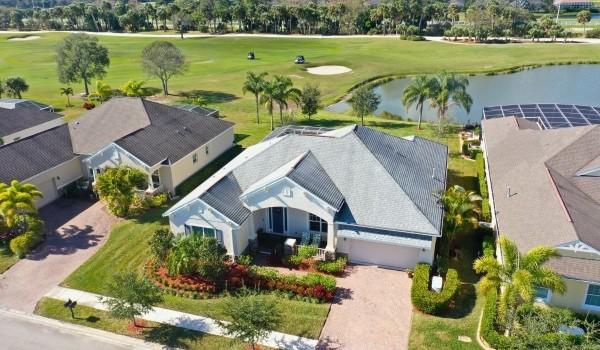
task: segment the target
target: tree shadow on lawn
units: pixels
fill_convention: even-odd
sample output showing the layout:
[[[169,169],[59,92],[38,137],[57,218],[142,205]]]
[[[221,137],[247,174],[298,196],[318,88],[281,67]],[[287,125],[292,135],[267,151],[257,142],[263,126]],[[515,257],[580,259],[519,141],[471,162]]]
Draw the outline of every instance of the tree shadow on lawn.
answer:
[[[477,297],[476,292],[476,287],[474,284],[466,283],[460,283],[458,290],[453,302],[447,311],[440,314],[438,316],[446,318],[459,319],[463,318],[469,315],[472,311],[475,306]]]
[[[235,95],[228,93],[218,91],[196,90],[192,90],[188,91],[180,92],[180,96],[186,99],[192,100],[197,98],[201,98],[204,102],[208,104],[212,104],[230,102],[240,98]]]
[[[145,340],[147,341],[166,345],[170,348],[185,349],[189,348],[189,342],[198,341],[205,335],[203,333],[181,328],[163,324],[157,326],[144,329],[143,334]]]
[[[455,169],[449,168],[447,172],[447,180],[448,184],[458,185],[468,190],[472,190],[478,192],[478,178],[475,176],[467,176],[460,172]]]
[[[234,136],[234,143],[238,143],[247,138],[251,136],[247,134],[242,134],[236,133]]]

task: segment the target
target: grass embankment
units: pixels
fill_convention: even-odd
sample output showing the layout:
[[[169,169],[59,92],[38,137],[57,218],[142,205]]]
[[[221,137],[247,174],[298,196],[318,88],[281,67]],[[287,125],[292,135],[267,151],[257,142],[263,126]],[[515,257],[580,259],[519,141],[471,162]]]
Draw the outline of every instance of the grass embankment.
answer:
[[[18,260],[17,256],[13,254],[8,246],[9,245],[4,246],[0,244],[0,274],[1,274],[7,270],[18,261]]]
[[[176,348],[193,350],[208,349],[222,350],[235,349],[246,349],[245,345],[227,338],[203,333],[172,326],[151,322],[146,322],[145,328],[140,331],[130,329],[129,326],[130,321],[112,317],[108,312],[80,305],[75,308],[75,318],[72,318],[69,309],[64,307],[64,302],[59,300],[47,298],[43,298],[38,303],[35,313],[42,316],[67,322],[103,330],[144,340],[165,345],[171,348]]]

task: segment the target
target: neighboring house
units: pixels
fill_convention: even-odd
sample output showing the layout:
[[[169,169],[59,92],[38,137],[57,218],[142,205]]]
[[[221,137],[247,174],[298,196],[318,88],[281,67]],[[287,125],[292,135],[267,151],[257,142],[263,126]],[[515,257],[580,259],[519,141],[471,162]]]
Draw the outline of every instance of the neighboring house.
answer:
[[[121,165],[129,165],[140,169],[148,175],[148,193],[159,191],[173,193],[178,185],[232,146],[234,140],[233,123],[138,98],[118,97],[106,102],[72,122],[28,136],[0,148],[0,162],[12,165],[0,168],[0,182],[9,182],[14,179],[35,184],[43,191],[45,197],[37,202],[40,207],[58,198],[66,186],[82,178],[93,179],[106,168]]]
[[[62,116],[48,111],[21,107],[8,109],[0,107],[0,145],[5,145],[26,137],[45,131],[65,123]]]
[[[561,113],[556,114],[549,108],[536,116],[529,115],[530,120],[519,117],[510,117],[508,112],[504,114],[505,118],[494,118],[482,121],[483,141],[493,223],[498,233],[515,241],[521,252],[543,245],[557,248],[561,257],[553,259],[547,265],[562,276],[568,289],[564,295],[554,294],[544,288],[536,288],[536,299],[552,305],[583,311],[600,312],[600,126],[591,122],[600,123],[597,111],[591,107],[577,106],[578,113],[568,111],[567,104],[559,108]]]
[[[442,235],[443,210],[435,194],[445,190],[448,148],[444,145],[418,137],[399,138],[365,127],[354,125],[336,130],[305,127],[285,127],[276,130],[262,142],[250,147],[167,211],[172,231],[178,233],[195,233],[218,237],[231,256],[240,256],[251,241],[263,232],[288,237],[299,238],[307,232],[321,234],[321,244],[325,251],[347,254],[351,262],[373,264],[396,268],[412,268],[418,262],[433,262],[436,239]]]
[[[54,109],[52,105],[48,105],[40,103],[36,101],[21,99],[7,98],[9,99],[0,99],[0,108],[9,109],[24,108],[28,108],[43,111],[54,112]]]

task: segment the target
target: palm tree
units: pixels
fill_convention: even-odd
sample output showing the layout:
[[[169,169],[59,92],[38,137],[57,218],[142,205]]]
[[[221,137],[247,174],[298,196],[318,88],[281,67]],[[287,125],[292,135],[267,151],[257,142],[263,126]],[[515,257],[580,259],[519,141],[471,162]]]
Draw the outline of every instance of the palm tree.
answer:
[[[483,199],[473,191],[467,191],[462,187],[458,185],[454,185],[448,189],[442,194],[440,200],[445,210],[444,220],[445,230],[450,244],[454,241],[456,233],[459,229],[463,229],[477,226],[480,213],[480,203]]]
[[[35,205],[35,199],[44,197],[42,193],[34,184],[21,183],[14,179],[9,185],[0,182],[0,214],[9,228],[13,228],[17,222],[19,222],[24,214],[33,214],[37,213],[37,209]]]
[[[259,99],[260,95],[264,89],[266,72],[261,73],[257,74],[253,72],[247,72],[246,80],[243,85],[242,90],[243,94],[250,92],[254,94],[255,98],[256,108],[257,124],[260,124],[259,107],[259,103],[260,105]]]
[[[275,130],[274,129],[273,108],[276,101],[277,91],[278,87],[276,83],[272,81],[270,82],[265,82],[265,83],[261,92],[260,100],[261,104],[263,104],[267,110],[271,117],[271,131]]]
[[[532,303],[534,299],[536,286],[544,287],[561,294],[565,293],[566,285],[560,276],[549,268],[542,266],[550,259],[559,255],[555,248],[541,246],[533,248],[524,254],[520,253],[516,244],[504,236],[500,236],[499,245],[502,255],[502,264],[493,256],[482,256],[474,262],[474,268],[477,273],[486,273],[481,280],[479,286],[482,292],[486,293],[492,289],[501,290],[500,317],[509,336],[513,328],[517,306],[523,303]]]
[[[283,125],[283,116],[282,114],[283,108],[288,109],[288,102],[299,103],[302,92],[298,89],[293,87],[293,82],[289,77],[279,76],[276,75],[273,82],[276,86],[276,91],[275,100],[278,104],[280,116],[280,124]]]
[[[59,90],[61,90],[61,95],[65,95],[67,99],[67,102],[66,107],[70,107],[73,105],[71,105],[69,96],[73,95],[73,89],[70,87],[63,87]]]
[[[466,89],[469,83],[468,79],[462,76],[458,76],[453,73],[449,73],[444,71],[432,79],[430,88],[431,92],[430,102],[432,107],[437,108],[438,112],[438,127],[441,131],[441,120],[446,117],[447,112],[453,104],[465,109],[469,113],[473,101],[471,97],[467,92]]]
[[[417,75],[413,80],[412,84],[405,89],[403,93],[402,102],[408,110],[414,104],[416,104],[416,108],[419,112],[418,130],[421,130],[421,124],[423,112],[423,108],[425,101],[431,97],[431,79],[424,75]]]

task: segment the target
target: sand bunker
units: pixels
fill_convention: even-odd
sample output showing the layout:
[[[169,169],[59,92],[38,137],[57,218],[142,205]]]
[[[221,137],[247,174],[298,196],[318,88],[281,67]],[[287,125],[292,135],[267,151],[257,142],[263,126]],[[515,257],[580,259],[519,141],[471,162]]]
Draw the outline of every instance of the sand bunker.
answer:
[[[17,37],[13,38],[9,38],[8,41],[24,41],[35,40],[40,38],[40,36],[39,36],[31,35],[33,36]]]
[[[349,68],[344,66],[328,65],[326,66],[322,66],[307,68],[307,72],[311,74],[322,75],[333,75],[347,73],[352,71],[353,70]]]

